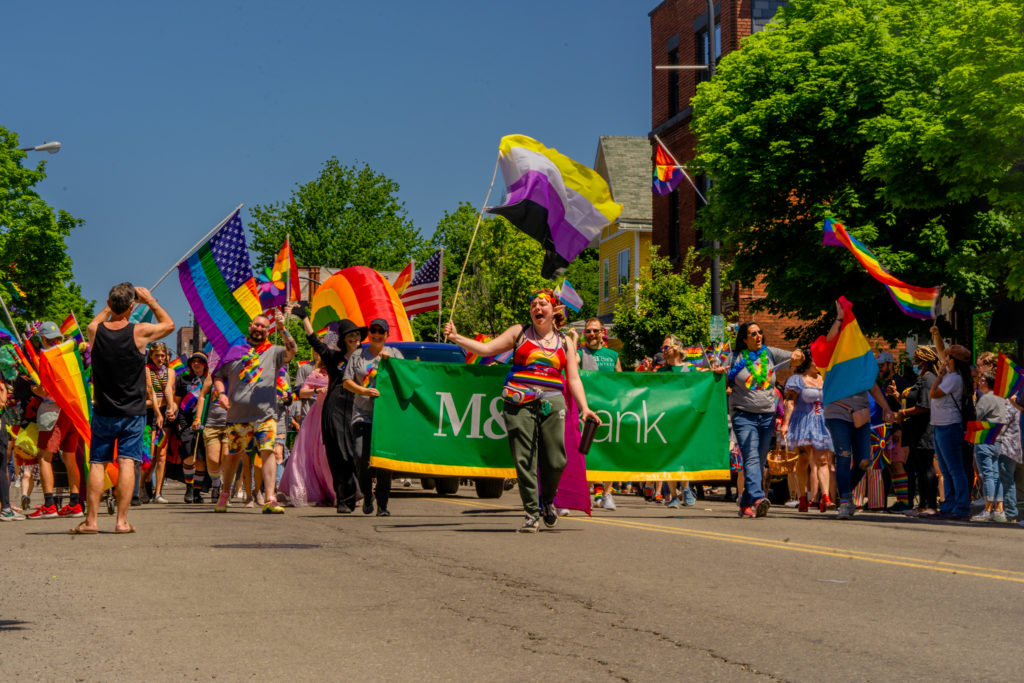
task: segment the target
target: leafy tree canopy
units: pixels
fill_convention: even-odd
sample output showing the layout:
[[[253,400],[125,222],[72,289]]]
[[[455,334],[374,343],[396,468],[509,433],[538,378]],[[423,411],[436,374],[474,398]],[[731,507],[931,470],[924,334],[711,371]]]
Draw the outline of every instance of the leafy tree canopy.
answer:
[[[41,198],[34,187],[45,178],[45,162],[40,161],[34,169],[21,165],[27,154],[18,149],[18,135],[0,126],[0,281],[3,287],[3,297],[18,327],[22,329],[27,321],[43,319],[55,320],[59,325],[72,310],[83,328],[92,317],[95,301],[83,299],[80,287],[74,281],[72,260],[68,254],[65,239],[73,229],[84,224],[83,220],[74,217],[64,210],[56,211]],[[9,323],[4,316],[0,323],[6,327]]]
[[[719,238],[732,260],[729,275],[749,287],[761,276],[768,294],[762,304],[768,311],[818,321],[800,332],[804,343],[831,323],[832,301],[843,293],[852,300],[863,329],[893,339],[926,327],[898,312],[882,286],[870,278],[845,249],[820,246],[823,217],[833,216],[869,247],[895,276],[918,286],[943,285],[944,294],[956,295],[958,308],[969,311],[1004,291],[1024,297],[1024,106],[1024,33],[1021,29],[1024,0],[790,0],[767,30],[749,37],[742,49],[724,57],[713,80],[700,86],[695,100],[693,128],[699,139],[697,166],[715,179],[710,206],[700,212],[699,223],[709,236]]]
[[[695,252],[691,249],[675,272],[669,259],[658,256],[656,247],[652,245],[648,264],[642,268],[639,278],[638,302],[631,296],[620,296],[614,312],[615,335],[623,344],[621,354],[625,363],[633,364],[656,353],[666,335],[674,334],[686,345],[709,343],[711,306],[710,299],[710,273],[705,269],[698,270]],[[703,282],[698,287],[691,284],[703,277]]]
[[[420,263],[425,254],[424,242],[417,229],[407,217],[404,205],[396,198],[400,187],[396,182],[374,171],[368,166],[344,166],[333,156],[325,162],[316,179],[297,187],[288,201],[256,206],[249,209],[254,221],[249,224],[253,237],[249,248],[258,254],[257,264],[270,267],[287,235],[299,266],[315,265],[339,268],[360,265],[380,270],[401,270],[413,257]]]

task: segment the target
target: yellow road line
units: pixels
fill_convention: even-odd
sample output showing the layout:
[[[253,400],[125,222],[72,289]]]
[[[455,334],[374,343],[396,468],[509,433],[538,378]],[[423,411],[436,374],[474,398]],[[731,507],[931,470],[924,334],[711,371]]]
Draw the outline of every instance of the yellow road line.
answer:
[[[945,573],[965,575],[1020,583],[1024,583],[1024,572],[952,563],[865,551],[846,550],[821,546],[758,538],[720,532],[669,527],[655,524],[630,520],[583,517],[572,517],[575,521],[699,538],[781,550],[791,551],[880,564],[920,569]],[[506,506],[463,500],[439,498],[435,501],[467,507],[498,509],[511,509]]]

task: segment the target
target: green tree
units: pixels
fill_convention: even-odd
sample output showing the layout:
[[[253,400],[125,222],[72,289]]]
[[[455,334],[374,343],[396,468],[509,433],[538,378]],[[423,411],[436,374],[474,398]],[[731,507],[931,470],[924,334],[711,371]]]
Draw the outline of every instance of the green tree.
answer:
[[[597,316],[599,276],[599,249],[584,249],[569,265],[564,275],[583,300],[583,305],[580,312],[576,313],[567,308],[566,313],[569,321],[584,320]]]
[[[31,320],[52,319],[59,324],[73,310],[81,326],[85,326],[93,316],[94,302],[83,298],[80,287],[74,282],[73,267],[65,242],[73,229],[83,225],[84,221],[63,210],[56,211],[41,198],[34,187],[46,177],[44,161],[40,161],[34,169],[21,165],[27,154],[18,149],[18,135],[0,126],[0,265],[0,282],[4,283],[4,298],[18,327]]]
[[[921,286],[942,285],[945,294],[956,294],[957,308],[969,312],[1003,289],[1024,296],[1024,164],[1024,33],[1020,29],[1024,0],[790,0],[767,30],[754,35],[722,60],[713,80],[700,86],[695,100],[693,128],[699,139],[697,167],[715,179],[710,204],[698,218],[708,237],[718,237],[731,261],[728,276],[749,287],[760,277],[768,293],[760,305],[768,311],[816,322],[796,331],[804,344],[831,324],[832,301],[843,293],[852,300],[864,331],[894,339],[928,327],[901,314],[884,291],[844,249],[820,247],[823,217],[833,216],[873,250],[885,267],[902,280]]]
[[[620,296],[614,312],[615,335],[623,344],[621,352],[624,363],[632,364],[654,354],[667,334],[674,334],[686,344],[707,344],[709,340],[711,307],[710,302],[710,273],[705,269],[698,269],[695,252],[691,249],[681,263],[676,273],[669,259],[658,256],[656,247],[652,245],[648,264],[642,268],[638,280],[638,302],[631,296]],[[702,280],[697,287],[693,283]]]
[[[417,229],[407,217],[404,205],[398,199],[399,184],[367,166],[344,166],[333,156],[325,162],[316,179],[297,187],[288,201],[255,206],[250,209],[253,221],[249,224],[253,237],[250,247],[257,255],[257,266],[270,266],[288,235],[294,255],[299,266],[316,265],[338,268],[360,265],[380,270],[400,270],[413,258],[420,262],[424,255],[424,243]]]

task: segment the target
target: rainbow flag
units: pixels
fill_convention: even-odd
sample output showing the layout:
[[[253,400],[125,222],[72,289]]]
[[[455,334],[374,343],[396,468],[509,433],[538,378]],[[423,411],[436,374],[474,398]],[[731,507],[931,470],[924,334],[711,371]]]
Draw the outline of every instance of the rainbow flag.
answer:
[[[968,421],[966,427],[964,439],[969,443],[978,444],[994,445],[1004,425],[1000,423],[996,423],[984,421]]]
[[[706,347],[706,351],[708,356],[713,362],[717,362],[718,365],[727,366],[731,350],[728,344],[724,342],[717,342]]]
[[[678,166],[675,160],[670,154],[660,143],[656,143],[655,158],[655,168],[653,176],[652,191],[655,195],[663,196],[669,194],[677,188],[684,178],[683,171]]]
[[[181,372],[182,368],[186,367],[187,361],[187,356],[183,354],[179,356],[172,359],[168,364],[168,369],[173,370],[176,374]]]
[[[401,295],[409,285],[413,277],[414,263],[410,262],[399,274],[393,284],[393,288],[397,294]]]
[[[1003,354],[999,353],[997,363],[995,377],[995,384],[993,388],[995,394],[1004,398],[1009,398],[1024,389],[1024,370],[1015,364],[1007,357]]]
[[[704,353],[703,347],[699,345],[684,347],[681,351],[684,361],[695,368],[707,368],[707,359]]]
[[[843,312],[841,326],[836,336],[831,339],[821,336],[811,344],[811,351],[814,362],[824,374],[823,389],[823,403],[828,404],[868,390],[874,385],[878,371],[878,366],[871,348],[861,330],[852,310],[852,304],[844,297],[840,297],[839,302]]]
[[[495,363],[507,363],[511,358],[513,354],[513,350],[494,356],[481,357],[469,352],[466,353],[466,358],[465,362],[468,364],[474,364],[487,365]],[[486,343],[492,339],[489,335],[477,334],[474,340],[481,343]]]
[[[20,367],[20,371],[31,379],[36,385],[40,385],[40,377],[35,368],[36,367],[33,363],[29,361],[21,346],[17,344],[11,344]],[[31,345],[31,342],[26,341],[27,344]]]
[[[259,292],[260,304],[264,310],[284,305],[289,301],[295,301],[299,300],[301,292],[298,276],[298,268],[291,249],[288,236],[278,253],[271,268],[264,268],[262,272],[255,275]]]
[[[247,340],[249,322],[262,311],[239,212],[237,208],[217,232],[193,254],[178,265],[179,278],[186,298],[200,327],[212,344],[222,363],[233,362],[249,351]]]
[[[541,271],[544,278],[553,279],[556,272],[565,267],[607,226],[616,222],[623,207],[614,201],[607,183],[598,173],[532,138],[522,135],[507,135],[500,140],[499,159],[506,186],[506,199],[503,205],[485,209],[490,213],[503,216],[521,231],[541,243],[546,251]]]
[[[80,344],[85,341],[73,312],[71,312],[65,319],[60,326],[60,332],[65,339],[72,337]]]
[[[280,368],[275,382],[276,392],[276,396],[279,401],[283,401],[288,399],[291,393],[291,388],[289,380],[287,366]]]
[[[871,427],[870,443],[871,469],[883,469],[889,466],[890,460],[888,453],[888,449],[891,437],[889,425],[883,424]]]
[[[822,245],[842,246],[850,250],[871,276],[884,285],[897,305],[906,315],[920,319],[933,319],[935,315],[935,308],[939,298],[940,287],[917,287],[907,284],[896,278],[883,268],[876,257],[865,245],[849,234],[842,225],[829,219],[825,219]]]
[[[86,445],[87,451],[91,436],[92,398],[91,386],[87,380],[83,361],[76,342],[71,339],[42,351],[40,357],[40,376],[43,386],[69,418]]]

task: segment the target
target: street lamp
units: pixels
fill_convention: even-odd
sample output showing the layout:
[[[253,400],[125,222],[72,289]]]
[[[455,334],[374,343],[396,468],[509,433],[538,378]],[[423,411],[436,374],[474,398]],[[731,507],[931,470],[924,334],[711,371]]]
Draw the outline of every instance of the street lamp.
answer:
[[[26,151],[47,152],[51,154],[55,154],[61,150],[62,143],[58,141],[54,141],[50,142],[45,142],[41,145],[18,148],[22,151]]]

